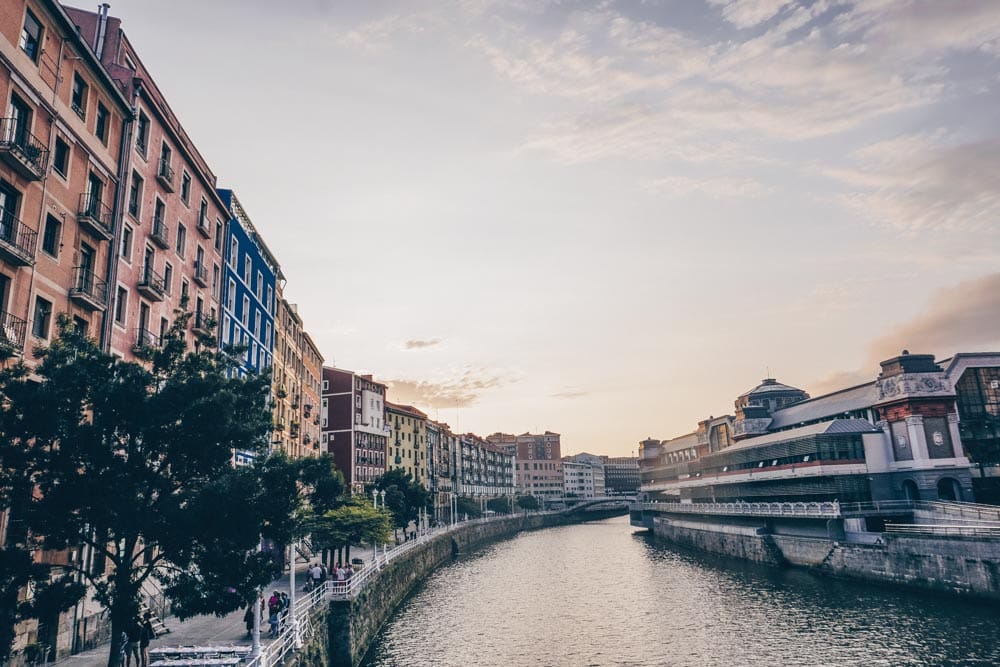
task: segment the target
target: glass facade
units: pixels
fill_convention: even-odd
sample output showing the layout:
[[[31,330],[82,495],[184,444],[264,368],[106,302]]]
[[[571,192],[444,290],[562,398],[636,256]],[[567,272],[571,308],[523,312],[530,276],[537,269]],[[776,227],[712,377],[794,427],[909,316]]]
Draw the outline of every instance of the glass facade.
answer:
[[[982,464],[1000,464],[1000,368],[968,368],[956,384],[957,403],[960,420],[960,431],[963,445],[970,459],[974,462]]]

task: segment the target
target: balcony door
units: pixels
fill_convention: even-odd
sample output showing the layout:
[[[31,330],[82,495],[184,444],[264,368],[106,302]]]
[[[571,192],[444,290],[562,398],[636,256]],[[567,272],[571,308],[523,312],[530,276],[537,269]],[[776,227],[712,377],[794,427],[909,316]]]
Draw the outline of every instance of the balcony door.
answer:
[[[95,252],[93,248],[85,244],[81,244],[80,253],[80,268],[78,280],[79,284],[78,287],[82,289],[89,294],[93,291],[93,280],[95,261]]]
[[[16,96],[12,94],[10,105],[10,116],[11,120],[7,129],[8,135],[4,139],[9,142],[23,147],[30,132],[31,122],[31,109],[26,103]]]
[[[8,313],[8,307],[11,290],[11,281],[10,277],[4,274],[0,273],[0,313],[3,317],[0,320],[0,325],[7,325],[6,316]]]
[[[140,337],[141,344],[148,344],[147,338],[149,337],[149,329],[150,311],[149,306],[145,303],[140,303],[139,323]]]
[[[90,171],[88,178],[88,197],[87,202],[88,212],[97,217],[100,212],[100,203],[102,202],[103,188],[104,184],[98,176]]]
[[[0,179],[0,240],[10,243],[15,241],[14,229],[16,220],[17,211],[20,199],[20,194],[14,188],[4,181]]]
[[[145,247],[144,260],[143,277],[144,281],[148,282],[152,280],[152,275],[155,259],[155,251],[149,247]]]

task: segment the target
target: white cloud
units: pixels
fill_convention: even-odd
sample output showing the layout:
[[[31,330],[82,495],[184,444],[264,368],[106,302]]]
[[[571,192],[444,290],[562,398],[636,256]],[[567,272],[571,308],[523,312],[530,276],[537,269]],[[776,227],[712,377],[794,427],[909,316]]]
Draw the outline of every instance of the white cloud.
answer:
[[[733,198],[759,198],[767,196],[774,192],[773,188],[753,179],[745,178],[716,178],[698,179],[681,176],[673,176],[648,181],[642,184],[643,189],[649,192],[674,197],[680,197],[692,195],[701,195],[716,199]]]
[[[722,14],[725,19],[739,28],[747,28],[755,26],[774,17],[785,7],[790,4],[792,0],[709,0],[710,4],[722,7]]]

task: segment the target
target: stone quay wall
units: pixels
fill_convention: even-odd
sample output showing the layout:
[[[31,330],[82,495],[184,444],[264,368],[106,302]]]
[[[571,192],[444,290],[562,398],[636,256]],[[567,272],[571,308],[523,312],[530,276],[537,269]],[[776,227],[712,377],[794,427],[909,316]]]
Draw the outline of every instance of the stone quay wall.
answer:
[[[907,586],[982,598],[1000,600],[1000,539],[963,537],[880,534],[879,543],[865,544],[815,537],[802,537],[774,534],[766,528],[728,527],[716,523],[656,518],[653,522],[653,535],[669,543],[731,557],[777,566],[803,567],[834,576]]]
[[[354,600],[331,600],[326,618],[327,632],[316,634],[306,650],[296,656],[296,664],[305,667],[355,667],[360,664],[381,628],[399,605],[427,575],[439,566],[452,560],[455,555],[471,551],[493,541],[511,538],[521,531],[541,529],[624,515],[625,510],[599,510],[549,514],[527,514],[481,523],[474,523],[435,537],[390,561]],[[316,642],[326,643],[325,647],[311,647]]]

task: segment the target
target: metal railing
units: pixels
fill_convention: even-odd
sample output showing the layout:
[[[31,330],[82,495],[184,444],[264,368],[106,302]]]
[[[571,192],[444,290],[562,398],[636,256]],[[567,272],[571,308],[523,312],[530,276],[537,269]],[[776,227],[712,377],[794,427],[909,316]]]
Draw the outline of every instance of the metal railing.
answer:
[[[49,150],[43,142],[27,131],[25,121],[20,118],[0,118],[0,148],[16,155],[33,169],[40,176],[45,172]]]
[[[169,231],[167,226],[162,219],[154,219],[152,228],[151,239],[163,248],[169,248]]]
[[[974,537],[1000,538],[1000,525],[969,525],[905,524],[887,524],[885,528],[887,533],[893,534]]]
[[[80,266],[74,268],[74,276],[73,286],[70,291],[70,296],[79,296],[98,304],[103,307],[107,304],[108,287],[106,282],[86,267]]]
[[[136,342],[135,344],[137,348],[159,348],[161,344],[161,338],[146,328],[141,327],[136,330]]]
[[[161,297],[165,295],[166,290],[163,277],[154,270],[147,264],[143,270],[142,276],[137,286],[140,288],[145,288],[155,293]]]
[[[98,193],[85,192],[80,195],[79,200],[78,217],[82,219],[86,219],[107,233],[111,234],[112,212],[112,208],[102,202]]]
[[[22,351],[25,339],[27,322],[5,311],[0,311],[0,348],[12,353]]]
[[[836,501],[830,502],[773,502],[739,503],[659,503],[655,502],[635,503],[630,506],[631,511],[652,511],[670,513],[680,513],[724,515],[836,518],[841,516],[840,504]]]
[[[34,256],[37,239],[37,232],[31,229],[14,216],[12,211],[5,209],[0,209],[0,242],[11,254],[15,255],[29,265],[34,262]]]
[[[204,287],[207,286],[208,276],[207,268],[203,262],[197,259],[194,264],[194,279]]]
[[[169,160],[165,158],[161,158],[158,164],[157,177],[163,181],[172,185],[175,171],[170,164]]]

